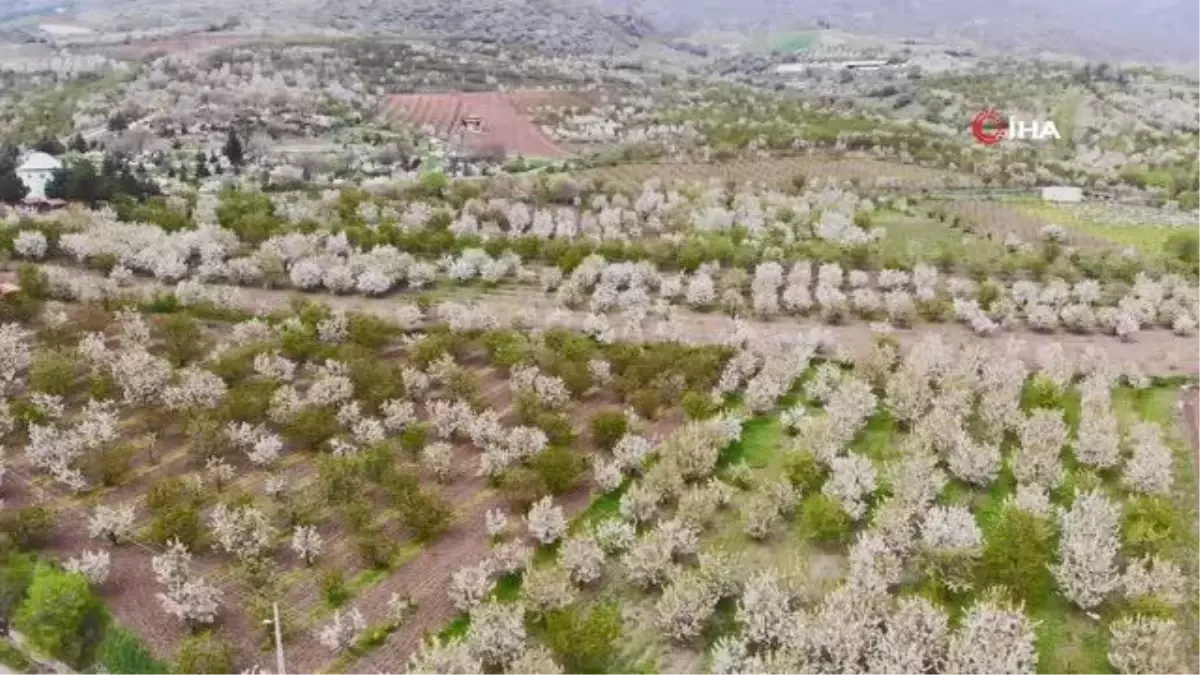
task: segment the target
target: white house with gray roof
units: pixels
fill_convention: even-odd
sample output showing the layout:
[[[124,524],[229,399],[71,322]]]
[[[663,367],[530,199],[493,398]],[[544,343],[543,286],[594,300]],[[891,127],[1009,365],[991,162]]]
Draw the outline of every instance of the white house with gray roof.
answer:
[[[28,190],[25,201],[41,201],[46,199],[45,188],[52,179],[55,171],[63,168],[62,161],[46,153],[35,151],[28,153],[15,171],[18,177]]]

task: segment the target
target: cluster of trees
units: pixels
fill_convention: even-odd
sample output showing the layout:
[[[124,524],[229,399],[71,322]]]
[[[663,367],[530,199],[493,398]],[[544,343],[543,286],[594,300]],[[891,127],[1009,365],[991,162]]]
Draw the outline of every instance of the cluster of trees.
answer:
[[[103,202],[112,202],[122,196],[139,201],[162,193],[143,167],[133,167],[127,158],[117,155],[105,155],[98,170],[93,162],[87,159],[77,159],[56,172],[46,187],[46,197],[83,202],[93,207]]]

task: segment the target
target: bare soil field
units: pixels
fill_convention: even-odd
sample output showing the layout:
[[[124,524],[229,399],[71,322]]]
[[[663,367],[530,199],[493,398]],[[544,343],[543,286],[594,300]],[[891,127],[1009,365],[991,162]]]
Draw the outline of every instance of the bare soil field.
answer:
[[[418,126],[432,125],[440,135],[458,137],[464,118],[478,115],[482,124],[481,131],[466,131],[462,133],[463,142],[474,150],[485,151],[500,148],[508,153],[522,156],[558,159],[569,157],[570,153],[547,138],[538,127],[525,117],[514,102],[514,97],[531,97],[535,94],[514,94],[498,92],[473,93],[411,94],[391,96],[384,105],[382,115],[387,118],[399,120]]]

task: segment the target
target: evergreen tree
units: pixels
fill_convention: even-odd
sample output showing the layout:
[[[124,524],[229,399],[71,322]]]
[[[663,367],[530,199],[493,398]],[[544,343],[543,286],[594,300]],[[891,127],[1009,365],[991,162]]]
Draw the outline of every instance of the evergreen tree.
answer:
[[[36,144],[32,149],[54,156],[60,156],[64,153],[66,149],[58,139],[52,137],[43,139]]]
[[[23,200],[28,192],[27,188],[17,175],[12,167],[10,166],[6,168],[0,166],[0,202],[11,203],[17,203]]]
[[[234,167],[240,167],[244,161],[244,150],[241,142],[232,126],[228,132],[227,139],[223,149],[225,156]]]

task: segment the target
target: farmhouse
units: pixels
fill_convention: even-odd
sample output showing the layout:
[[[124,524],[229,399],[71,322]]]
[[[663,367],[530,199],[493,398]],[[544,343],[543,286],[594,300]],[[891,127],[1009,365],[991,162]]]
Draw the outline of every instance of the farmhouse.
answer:
[[[45,189],[48,183],[52,180],[54,172],[64,167],[62,162],[49,154],[35,151],[28,154],[16,170],[16,174],[28,190],[25,201],[42,201],[46,199]]]
[[[1078,187],[1066,186],[1048,186],[1041,188],[1041,196],[1044,201],[1060,203],[1079,203],[1083,201],[1082,189]]]

